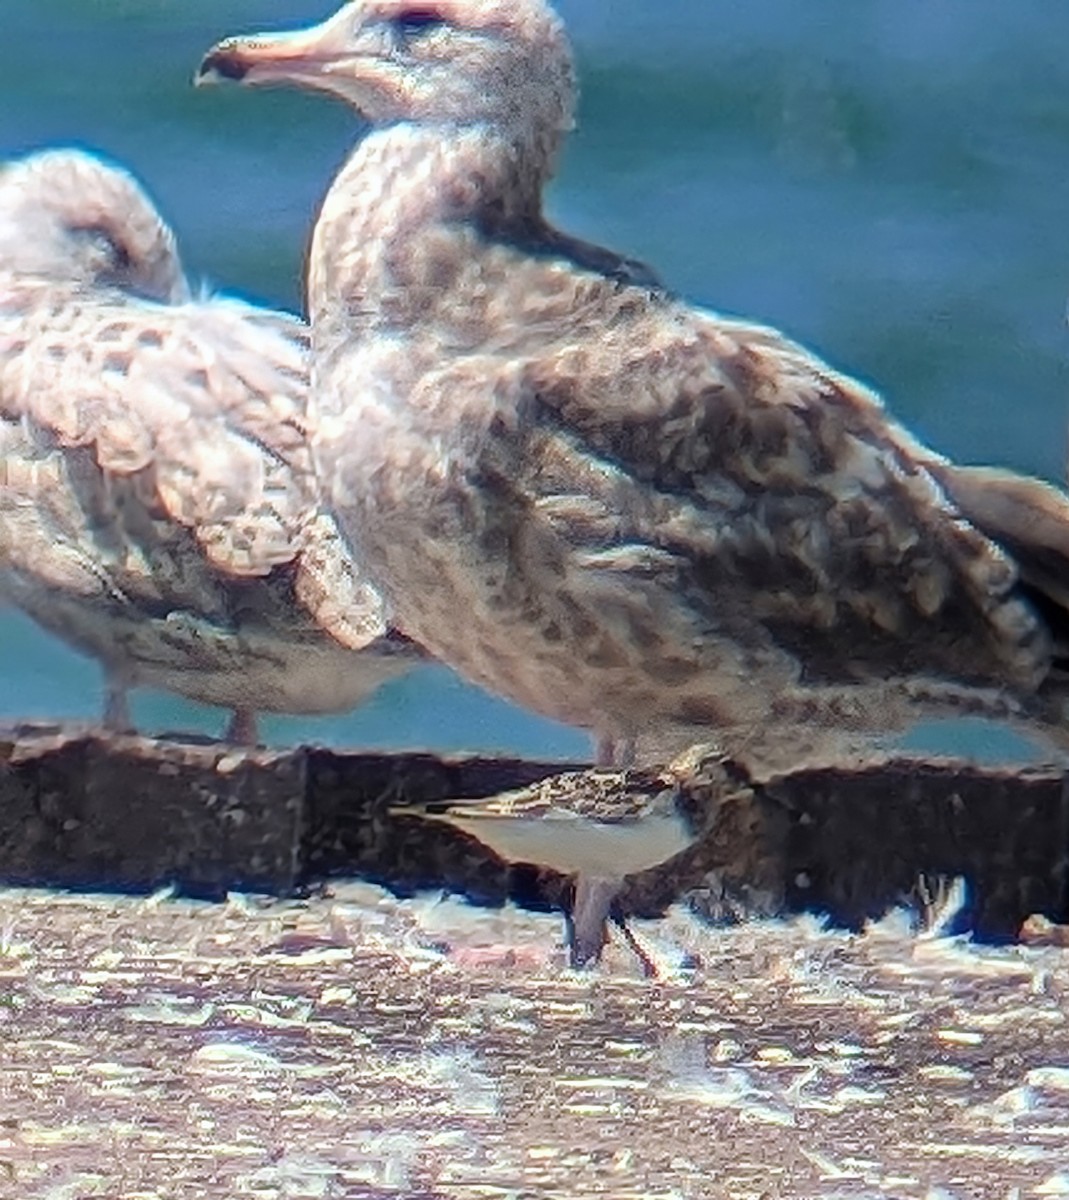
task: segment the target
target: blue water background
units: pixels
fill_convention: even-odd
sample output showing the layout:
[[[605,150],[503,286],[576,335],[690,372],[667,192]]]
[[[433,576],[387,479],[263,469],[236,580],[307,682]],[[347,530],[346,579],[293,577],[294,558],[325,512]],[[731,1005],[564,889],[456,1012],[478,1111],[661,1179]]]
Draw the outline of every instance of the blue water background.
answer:
[[[580,125],[551,198],[552,213],[568,229],[652,262],[670,286],[708,306],[769,321],[879,388],[897,414],[937,448],[965,460],[1001,463],[1060,480],[1065,468],[1069,367],[1069,6],[1046,0],[765,0],[560,0],[577,44],[584,89]],[[331,7],[312,0],[4,0],[4,35],[0,42],[0,155],[70,141],[105,151],[136,169],[175,225],[192,274],[266,302],[299,307],[301,264],[312,212],[359,128],[341,106],[307,95],[189,87],[200,54],[221,35],[319,20]],[[268,721],[269,738],[585,755],[587,739],[483,697],[438,668],[396,683],[360,712],[324,721]],[[15,615],[0,614],[0,717],[94,716],[99,704],[99,672]],[[135,711],[143,727],[221,730],[221,715],[166,697],[139,697]]]

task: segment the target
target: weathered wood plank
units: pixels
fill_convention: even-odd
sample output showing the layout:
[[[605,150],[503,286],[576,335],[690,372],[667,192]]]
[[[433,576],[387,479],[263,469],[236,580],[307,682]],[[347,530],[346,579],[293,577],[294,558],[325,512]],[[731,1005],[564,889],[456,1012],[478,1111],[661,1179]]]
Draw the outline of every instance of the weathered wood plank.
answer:
[[[714,929],[679,911],[638,933],[662,945],[687,945],[693,966],[652,983],[638,978],[632,956],[613,946],[597,972],[563,971],[557,920],[516,911],[395,899],[369,885],[346,885],[317,900],[213,903],[0,891],[0,1196],[16,1200],[63,1196],[123,1200],[286,1200],[383,1198],[588,1197],[894,1197],[906,1200],[1060,1193],[1069,1115],[1069,967],[1061,950],[976,947],[912,936],[903,920],[892,919],[859,935],[824,930],[808,917]]]
[[[854,926],[911,892],[919,876],[967,875],[972,920],[986,935],[1010,935],[1033,909],[1064,920],[1065,794],[1059,771],[991,769],[933,759],[815,765],[753,779],[724,803],[701,776],[684,781],[686,804],[713,815],[707,836],[668,866],[631,878],[622,899],[631,912],[668,915],[638,930],[666,965],[660,981],[640,980],[632,955],[613,944],[597,972],[566,972],[558,917],[423,898],[401,899],[370,884],[333,882],[311,900],[230,898],[226,904],[10,889],[0,891],[0,1196],[232,1200],[535,1197],[968,1197],[1061,1192],[1069,1111],[1069,966],[1046,924],[1031,922],[1033,946],[986,948],[915,934],[901,916],[850,934],[803,916],[717,928],[698,917],[813,905]],[[356,871],[405,893],[444,885],[491,904],[512,896],[538,906],[561,900],[566,881],[529,866],[504,864],[448,827],[389,816],[397,802],[492,794],[540,779],[562,765],[325,752],[238,752],[214,745],[103,736],[86,730],[23,730],[0,737],[0,877],[12,881],[143,890],[165,879],[205,897],[242,887],[285,893]]]
[[[317,749],[243,751],[213,743],[108,735],[92,730],[25,727],[0,735],[0,879],[15,883],[139,890],[174,882],[183,893],[216,898],[235,888],[285,895],[343,874],[384,882],[400,892],[443,886],[489,904],[512,898],[536,907],[557,905],[568,882],[534,865],[504,864],[478,843],[442,825],[416,822],[388,813],[399,803],[494,795],[575,766],[504,759],[444,759],[428,754],[356,754]],[[625,911],[654,916],[684,894],[700,912],[818,910],[854,927],[908,897],[919,877],[964,876],[972,885],[969,918],[983,936],[1009,938],[1034,911],[1065,920],[1069,792],[1057,768],[987,768],[954,760],[885,757],[810,765],[772,775],[755,775],[726,803],[704,777],[683,778],[685,803],[708,818],[708,834],[683,856],[629,881],[620,899]]]

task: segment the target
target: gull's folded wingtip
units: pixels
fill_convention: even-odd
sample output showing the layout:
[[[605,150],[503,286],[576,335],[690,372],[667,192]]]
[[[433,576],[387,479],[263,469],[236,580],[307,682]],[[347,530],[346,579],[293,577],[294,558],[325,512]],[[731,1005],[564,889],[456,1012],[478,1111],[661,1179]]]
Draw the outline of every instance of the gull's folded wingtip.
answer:
[[[237,51],[232,39],[216,44],[205,54],[193,76],[192,82],[195,87],[207,86],[229,81],[240,82],[244,79],[250,66]]]
[[[385,809],[386,814],[391,817],[408,817],[423,820],[434,820],[450,823],[449,807],[451,802],[441,801],[403,801],[388,804]]]

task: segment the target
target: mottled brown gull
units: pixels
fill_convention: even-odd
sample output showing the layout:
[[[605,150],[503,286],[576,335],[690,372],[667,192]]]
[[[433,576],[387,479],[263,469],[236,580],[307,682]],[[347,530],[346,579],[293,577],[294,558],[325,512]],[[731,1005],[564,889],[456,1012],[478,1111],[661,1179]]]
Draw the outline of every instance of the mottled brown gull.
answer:
[[[107,676],[106,724],[128,726],[127,689],[145,684],[234,710],[230,737],[255,741],[257,711],[318,713],[348,709],[418,658],[412,645],[386,628],[380,599],[345,548],[334,523],[318,506],[307,441],[307,329],[294,318],[222,297],[191,298],[171,231],[132,176],[81,151],[53,150],[27,156],[0,169],[0,593],[71,645],[101,661]]]
[[[575,88],[569,43],[559,19],[542,0],[355,0],[316,28],[226,40],[206,55],[200,76],[333,92],[359,111],[373,127],[334,181],[316,224],[307,282],[314,345],[316,456],[330,499],[404,628],[467,677],[530,708],[615,739],[681,726],[717,727],[728,747],[784,723],[864,732],[897,728],[926,712],[973,712],[1038,722],[1064,741],[1065,676],[1058,666],[1066,625],[1061,595],[1045,590],[1042,570],[1027,575],[983,525],[1008,482],[1000,475],[982,481],[976,523],[968,519],[970,484],[955,501],[951,467],[891,419],[875,395],[772,329],[693,308],[666,292],[645,268],[557,231],[543,216],[542,193],[573,120]],[[1062,578],[1066,559],[1030,551],[1018,550]]]

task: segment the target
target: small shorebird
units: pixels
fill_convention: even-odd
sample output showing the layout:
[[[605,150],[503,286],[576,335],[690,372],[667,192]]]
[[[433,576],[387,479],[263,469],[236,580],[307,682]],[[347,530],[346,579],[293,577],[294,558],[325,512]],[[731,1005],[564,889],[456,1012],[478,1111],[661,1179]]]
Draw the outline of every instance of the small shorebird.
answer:
[[[656,970],[635,939],[614,902],[626,877],[657,867],[687,850],[711,824],[713,808],[749,791],[715,748],[696,747],[659,774],[605,771],[557,774],[524,788],[486,798],[392,806],[392,815],[442,822],[479,841],[506,863],[529,863],[574,879],[574,895],[567,919],[571,966],[580,967],[599,958],[607,938],[607,921],[613,920],[650,975]],[[686,800],[680,784],[699,780],[707,798],[699,805]]]
[[[318,216],[309,262],[308,297],[313,330],[315,453],[328,499],[405,630],[460,673],[524,706],[625,744],[641,733],[684,727],[715,730],[727,748],[787,724],[862,734],[895,730],[928,713],[976,713],[1040,724],[1059,742],[1067,740],[1065,548],[1035,541],[1020,513],[1031,508],[1068,530],[1064,495],[1009,475],[960,472],[896,424],[873,393],[772,329],[700,310],[677,299],[643,266],[560,232],[543,215],[543,191],[574,118],[575,84],[570,45],[560,21],[544,0],[354,0],[317,27],[225,40],[206,54],[199,79],[319,89],[346,100],[372,127],[334,181]]]
[[[78,150],[52,150],[29,155],[0,170],[0,594],[69,644],[101,661],[106,674],[105,725],[128,728],[127,689],[146,684],[234,710],[228,734],[235,741],[255,742],[258,711],[319,713],[346,710],[419,659],[415,646],[387,629],[380,597],[345,548],[333,521],[319,506],[307,441],[308,334],[298,319],[222,297],[191,297],[171,231],[130,174]]]

